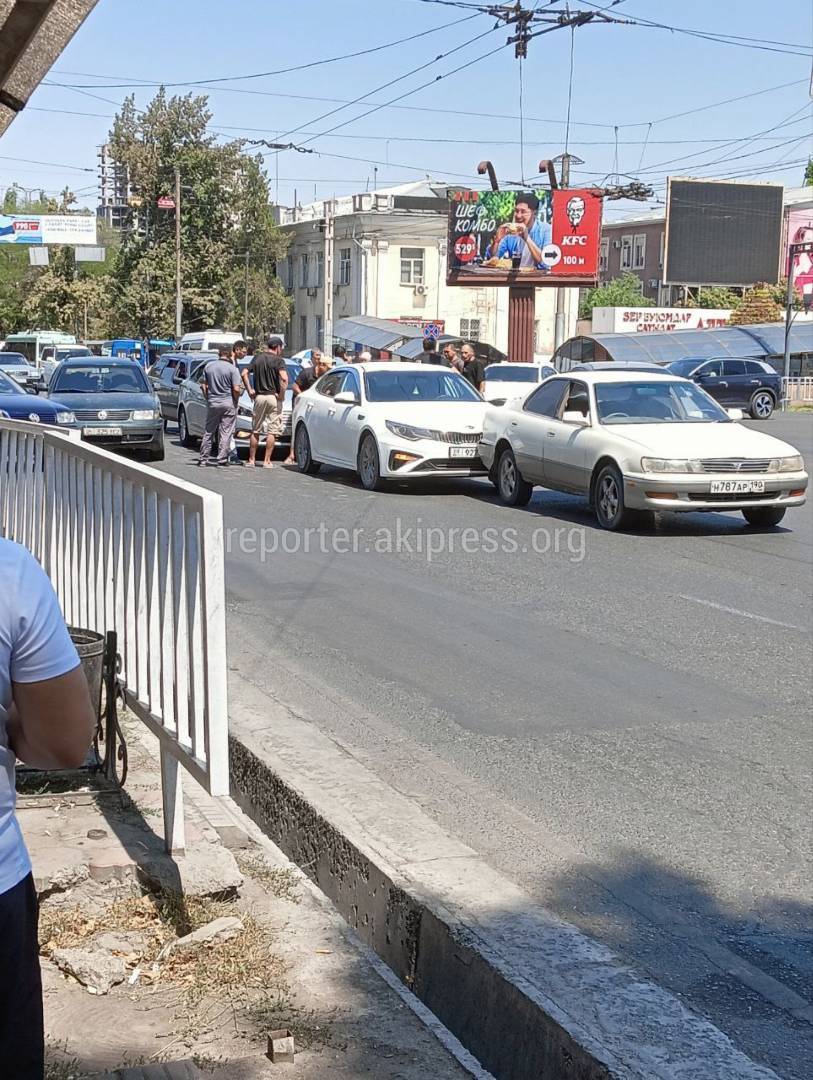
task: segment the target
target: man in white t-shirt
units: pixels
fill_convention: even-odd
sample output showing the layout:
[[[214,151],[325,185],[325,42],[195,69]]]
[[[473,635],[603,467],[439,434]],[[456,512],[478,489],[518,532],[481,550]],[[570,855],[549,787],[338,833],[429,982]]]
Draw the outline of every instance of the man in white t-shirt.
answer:
[[[82,765],[93,736],[95,718],[86,681],[50,581],[32,555],[21,546],[0,538],[0,1076],[23,1080],[43,1080],[42,1000],[37,935],[38,908],[30,861],[15,814],[15,764],[17,758],[38,769],[73,768]]]

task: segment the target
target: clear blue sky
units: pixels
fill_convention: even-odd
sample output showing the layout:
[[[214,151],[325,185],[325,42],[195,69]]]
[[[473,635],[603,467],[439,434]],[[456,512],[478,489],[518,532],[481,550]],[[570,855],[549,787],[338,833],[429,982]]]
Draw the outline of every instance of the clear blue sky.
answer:
[[[539,158],[560,153],[564,146],[571,34],[567,28],[533,40],[524,66],[524,171],[520,160],[519,67],[502,28],[440,60],[433,60],[493,26],[494,19],[457,8],[408,0],[228,0],[101,0],[46,79],[50,82],[82,84],[85,91],[43,84],[0,142],[0,190],[14,182],[58,191],[66,182],[94,206],[96,147],[105,140],[112,114],[129,90],[104,84],[207,79],[273,70],[380,45],[457,21],[439,32],[358,58],[209,89],[213,123],[220,136],[278,137],[306,144],[320,155],[288,152],[267,159],[273,192],[278,164],[280,202],[305,201],[372,187],[376,168],[378,185],[430,176],[476,184],[475,164],[488,155],[505,181],[535,174]],[[595,182],[616,171],[652,182],[661,198],[666,174],[755,177],[799,186],[804,168],[796,162],[811,152],[810,58],[709,42],[648,27],[590,25],[575,31],[570,149],[586,162],[574,168],[573,182]],[[810,0],[624,0],[611,9],[615,17],[638,16],[683,27],[788,42],[810,52],[813,35]],[[318,120],[341,103],[322,99],[352,99],[382,86],[372,103],[386,101],[450,71],[454,74],[402,100],[412,110],[386,108],[350,123],[330,137],[321,133],[372,108],[367,101]],[[732,103],[668,120],[663,118],[731,98]],[[755,135],[787,120],[788,124],[759,138],[727,146],[723,142]],[[144,105],[156,88],[136,89],[136,104]],[[795,85],[749,98],[750,93],[793,81]],[[399,82],[399,77],[428,61],[428,68]],[[26,158],[55,165],[36,165],[7,158]],[[616,204],[615,213],[631,211],[631,204]],[[485,53],[485,59],[457,70]]]

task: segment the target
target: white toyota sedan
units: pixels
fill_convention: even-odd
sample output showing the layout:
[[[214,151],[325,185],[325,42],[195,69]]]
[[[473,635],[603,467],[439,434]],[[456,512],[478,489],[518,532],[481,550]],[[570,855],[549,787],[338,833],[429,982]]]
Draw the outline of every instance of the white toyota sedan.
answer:
[[[378,490],[388,478],[466,477],[485,474],[478,455],[486,403],[464,378],[455,371],[441,366],[402,363],[390,364],[371,362],[333,368],[296,399],[293,421],[296,462],[301,472],[315,473],[323,463],[356,470],[365,489]]]
[[[512,506],[529,502],[534,485],[587,496],[602,528],[613,529],[645,524],[653,511],[740,511],[751,526],[772,527],[781,521],[787,508],[804,504],[808,478],[801,455],[789,444],[741,425],[695,383],[666,373],[622,371],[574,371],[547,379],[528,395],[487,411],[479,454],[503,501]]]

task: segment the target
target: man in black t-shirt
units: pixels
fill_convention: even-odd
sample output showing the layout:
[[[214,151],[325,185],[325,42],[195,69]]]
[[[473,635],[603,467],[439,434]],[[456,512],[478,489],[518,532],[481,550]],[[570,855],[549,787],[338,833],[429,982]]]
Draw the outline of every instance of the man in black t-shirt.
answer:
[[[449,366],[445,358],[438,354],[436,342],[432,339],[428,338],[424,338],[422,346],[422,353],[418,360],[419,363],[436,365],[441,366]]]
[[[482,393],[485,388],[485,368],[481,361],[477,359],[473,345],[469,343],[462,345],[461,354],[463,362],[463,367],[462,374],[470,383],[475,389]]]
[[[288,377],[282,353],[284,343],[281,337],[272,334],[267,341],[267,351],[255,353],[251,363],[242,371],[242,380],[254,403],[252,429],[249,445],[248,467],[254,467],[260,436],[264,433],[266,440],[263,467],[272,468],[271,458],[276,439],[282,432],[282,408],[288,384]]]
[[[331,362],[329,358],[324,356],[320,350],[312,349],[312,368],[303,368],[292,385],[293,409],[295,409],[298,396],[305,391],[310,389],[331,367]],[[294,444],[292,438],[289,454],[284,463],[285,465],[295,464],[295,453]]]

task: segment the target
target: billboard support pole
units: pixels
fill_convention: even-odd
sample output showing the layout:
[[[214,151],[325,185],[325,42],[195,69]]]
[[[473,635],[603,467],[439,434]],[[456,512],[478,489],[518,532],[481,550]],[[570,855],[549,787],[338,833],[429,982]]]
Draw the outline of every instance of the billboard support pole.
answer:
[[[781,410],[786,412],[789,392],[790,362],[790,332],[793,319],[792,313],[794,294],[793,271],[793,258],[791,258],[788,275],[786,302],[784,339],[783,378],[783,390],[781,402]]]
[[[554,352],[565,342],[565,291],[561,284],[556,290],[555,324],[554,331]],[[559,186],[562,190],[568,188],[570,184],[570,173],[571,155],[565,151],[561,159],[561,178]]]
[[[533,358],[533,347],[535,304],[535,288],[531,286],[509,286],[508,319],[508,359],[514,362],[531,362]]]

